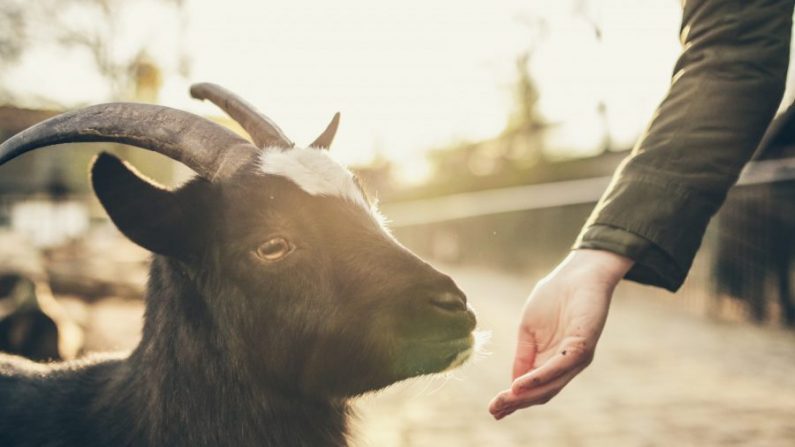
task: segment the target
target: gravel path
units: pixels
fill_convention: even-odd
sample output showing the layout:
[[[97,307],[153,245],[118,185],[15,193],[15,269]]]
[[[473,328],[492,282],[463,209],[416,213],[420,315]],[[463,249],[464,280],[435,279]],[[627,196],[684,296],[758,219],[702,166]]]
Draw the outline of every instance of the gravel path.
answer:
[[[685,312],[670,299],[662,299],[646,288],[629,284],[620,286],[594,363],[549,404],[519,412],[502,421],[493,422],[485,407],[497,390],[507,387],[516,321],[522,301],[533,285],[532,278],[520,278],[476,269],[446,268],[464,289],[478,312],[481,328],[492,330],[491,355],[471,363],[447,378],[422,378],[398,385],[359,401],[358,445],[378,447],[451,446],[552,446],[795,446],[795,334],[783,330],[717,322]]]
[[[522,301],[533,285],[533,278],[522,278],[478,269],[441,268],[456,279],[478,312],[480,328],[493,331],[487,350],[491,352],[447,376],[415,379],[359,400],[356,446],[385,447],[427,447],[598,446],[613,447],[632,446],[697,447],[718,446],[795,446],[795,333],[743,323],[719,323],[684,311],[679,297],[664,296],[654,290],[630,284],[620,286],[594,363],[549,404],[514,414],[501,422],[494,422],[485,408],[494,394],[508,385],[516,324]],[[88,347],[95,350],[131,348],[137,341],[142,314],[140,301],[103,300],[87,310]]]

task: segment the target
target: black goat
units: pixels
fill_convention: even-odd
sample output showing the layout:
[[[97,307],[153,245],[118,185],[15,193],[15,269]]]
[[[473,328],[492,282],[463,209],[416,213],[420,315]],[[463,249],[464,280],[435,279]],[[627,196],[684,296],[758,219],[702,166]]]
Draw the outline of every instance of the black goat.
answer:
[[[0,273],[0,351],[19,355],[38,361],[62,360],[75,358],[82,344],[82,332],[78,326],[69,319],[66,312],[53,297],[46,283],[28,276],[20,272],[7,271]]]
[[[354,177],[326,154],[337,127],[338,115],[310,148],[296,148],[272,122],[235,95],[213,84],[199,84],[190,89],[194,97],[211,100],[229,113],[251,136],[256,146],[216,124],[189,113],[154,105],[119,103],[95,106],[54,117],[17,135],[0,146],[0,163],[35,148],[69,142],[105,141],[129,144],[156,151],[190,166],[200,176],[174,191],[164,190],[143,179],[117,158],[101,153],[91,169],[94,191],[117,227],[133,241],[155,253],[150,272],[142,342],[129,356],[100,357],[67,364],[41,365],[10,356],[0,357],[0,446],[347,446],[346,426],[349,398],[416,375],[438,372],[462,363],[472,350],[475,317],[455,283],[404,248],[387,233]]]

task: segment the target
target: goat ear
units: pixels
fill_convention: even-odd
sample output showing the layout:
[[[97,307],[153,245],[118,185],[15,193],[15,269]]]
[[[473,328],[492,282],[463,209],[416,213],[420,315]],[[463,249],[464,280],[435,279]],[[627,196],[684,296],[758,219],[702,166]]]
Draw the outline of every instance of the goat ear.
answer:
[[[340,112],[336,112],[332,119],[325,129],[309,146],[317,149],[328,150],[330,147],[336,134],[339,124],[340,116]]]
[[[162,188],[135,171],[133,167],[114,156],[103,152],[98,155],[91,168],[91,180],[95,193],[109,216],[119,230],[132,241],[142,247],[155,253],[184,260],[191,255],[192,240],[189,219],[185,204],[178,198],[178,193]]]

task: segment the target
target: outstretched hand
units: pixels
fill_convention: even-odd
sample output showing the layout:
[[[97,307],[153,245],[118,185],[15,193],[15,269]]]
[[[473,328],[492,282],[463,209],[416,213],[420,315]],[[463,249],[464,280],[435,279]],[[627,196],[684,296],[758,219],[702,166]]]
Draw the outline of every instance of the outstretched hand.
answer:
[[[490,403],[489,410],[494,417],[499,420],[519,409],[546,403],[561,391],[564,386],[589,365],[593,357],[596,345],[605,323],[614,288],[634,263],[631,259],[605,251],[597,250],[577,250],[572,252],[558,267],[537,284],[525,304],[519,329],[518,340],[513,369],[513,382],[510,388],[499,393]]]

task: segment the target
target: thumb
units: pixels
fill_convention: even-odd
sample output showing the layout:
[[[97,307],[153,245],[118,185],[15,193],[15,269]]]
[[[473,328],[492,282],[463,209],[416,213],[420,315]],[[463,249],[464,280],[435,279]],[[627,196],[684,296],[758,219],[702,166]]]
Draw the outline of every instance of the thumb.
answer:
[[[530,371],[534,366],[537,350],[537,344],[533,333],[522,325],[519,330],[518,338],[514,362],[512,378],[514,380]]]

